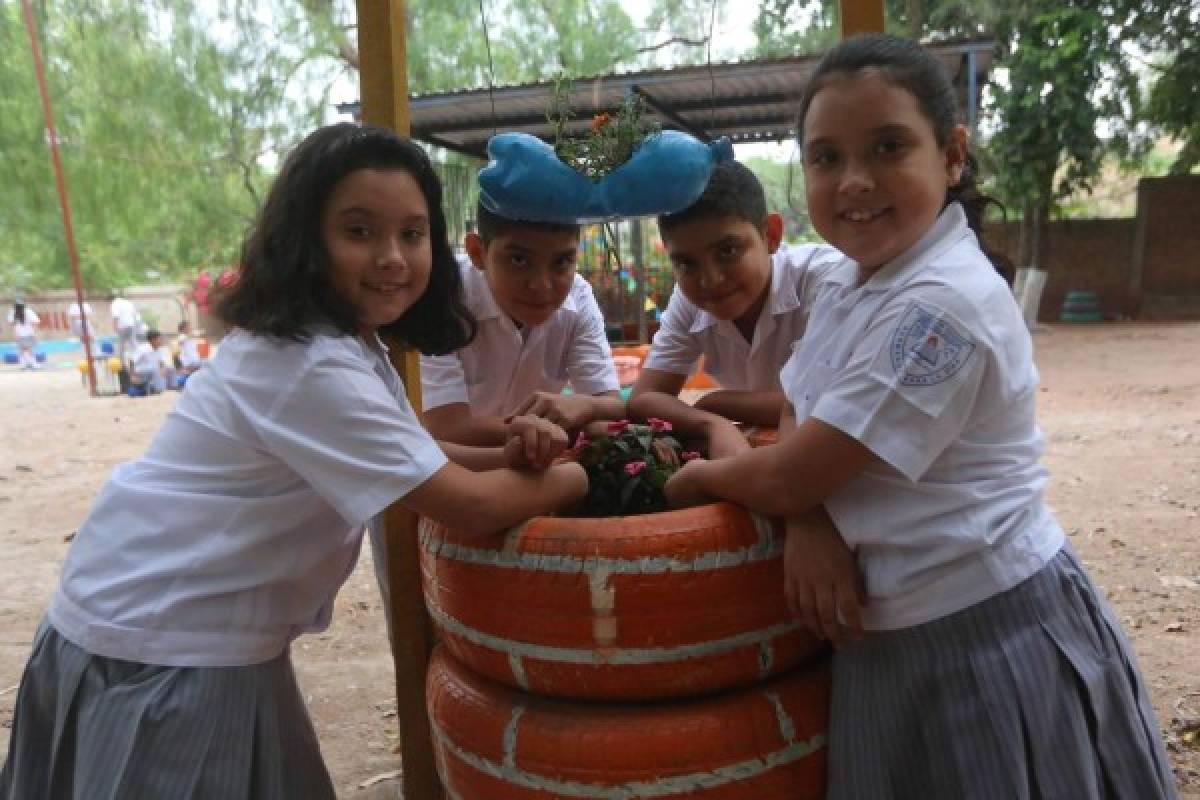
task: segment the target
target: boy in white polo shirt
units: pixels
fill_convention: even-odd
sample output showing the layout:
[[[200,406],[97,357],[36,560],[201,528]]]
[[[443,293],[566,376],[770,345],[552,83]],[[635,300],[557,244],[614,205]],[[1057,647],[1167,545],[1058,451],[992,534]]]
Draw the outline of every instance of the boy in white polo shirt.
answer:
[[[784,402],[778,375],[808,323],[805,296],[814,283],[812,274],[836,263],[841,254],[825,245],[781,246],[784,222],[778,213],[768,213],[762,184],[745,165],[732,161],[718,165],[699,199],[683,211],[658,217],[661,236],[675,269],[676,285],[631,395],[628,414],[637,418],[655,417],[670,420],[680,433],[706,438],[710,457],[729,456],[750,446],[733,422],[776,427]],[[689,374],[695,370],[702,355],[705,369],[722,387],[690,405],[677,398]]]
[[[541,416],[571,431],[594,419],[622,417],[625,411],[601,313],[588,282],[576,273],[579,225],[515,221],[478,206],[478,232],[468,233],[464,242],[469,259],[461,264],[466,303],[479,324],[477,335],[469,345],[446,356],[422,356],[423,423],[436,439],[470,445],[499,445],[505,443],[509,417],[522,414]],[[569,382],[573,394],[560,393]]]

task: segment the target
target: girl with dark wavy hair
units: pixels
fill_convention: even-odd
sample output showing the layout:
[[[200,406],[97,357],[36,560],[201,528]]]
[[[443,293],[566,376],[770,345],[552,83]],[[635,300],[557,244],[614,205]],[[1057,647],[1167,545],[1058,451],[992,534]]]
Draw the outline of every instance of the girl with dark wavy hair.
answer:
[[[217,306],[233,329],[206,368],[196,373],[144,456],[114,470],[72,544],[46,618],[38,629],[17,699],[7,762],[0,776],[0,798],[89,797],[334,798],[334,791],[293,674],[289,643],[300,634],[328,627],[336,594],[358,559],[364,527],[393,501],[464,532],[487,535],[531,516],[561,509],[584,496],[587,478],[577,463],[544,467],[566,443],[549,422],[534,420],[502,450],[441,446],[422,429],[378,336],[383,331],[426,353],[443,353],[468,342],[474,325],[461,302],[458,272],[447,241],[439,183],[426,156],[413,143],[380,129],[337,124],[312,133],[289,155],[245,244],[239,278]]]

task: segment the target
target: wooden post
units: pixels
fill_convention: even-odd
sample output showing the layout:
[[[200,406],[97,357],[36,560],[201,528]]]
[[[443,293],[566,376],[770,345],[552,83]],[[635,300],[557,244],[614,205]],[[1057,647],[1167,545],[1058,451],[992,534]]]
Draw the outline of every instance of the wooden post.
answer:
[[[401,744],[403,797],[407,800],[440,800],[443,796],[433,754],[430,725],[425,704],[425,677],[434,637],[422,594],[418,555],[417,516],[399,503],[392,505],[385,514],[386,573],[390,588],[390,605],[384,610],[388,617],[395,676],[397,715]],[[394,129],[405,136],[411,131],[406,72],[405,7],[404,0],[357,0],[361,106],[363,123]],[[390,340],[390,356],[405,385],[407,396],[414,409],[421,409],[419,355]]]
[[[840,34],[843,39],[862,33],[884,33],[884,0],[839,0]]]

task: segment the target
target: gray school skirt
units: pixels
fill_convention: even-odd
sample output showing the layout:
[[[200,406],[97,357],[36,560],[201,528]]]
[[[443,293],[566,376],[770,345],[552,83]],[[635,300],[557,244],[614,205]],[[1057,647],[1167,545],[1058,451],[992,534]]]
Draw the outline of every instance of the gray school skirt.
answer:
[[[1069,547],[1065,547],[1046,567],[1016,587],[953,615],[913,628],[871,634],[835,652],[829,752],[829,800],[1051,800],[1153,800],[1176,797],[1172,773],[1164,751],[1160,730],[1130,647],[1112,613]]]
[[[37,632],[16,701],[8,757],[0,776],[0,800],[323,800],[336,797],[286,651],[271,661],[249,666],[205,668],[154,666],[91,655],[62,637],[44,620]]]

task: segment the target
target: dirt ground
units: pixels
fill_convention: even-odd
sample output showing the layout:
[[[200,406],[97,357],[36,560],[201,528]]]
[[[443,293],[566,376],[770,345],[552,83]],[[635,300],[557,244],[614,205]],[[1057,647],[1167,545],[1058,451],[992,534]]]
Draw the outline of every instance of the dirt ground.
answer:
[[[1046,435],[1050,501],[1097,582],[1104,587],[1135,644],[1168,744],[1183,798],[1200,797],[1200,323],[1155,325],[1053,326],[1036,334],[1037,361],[1042,374],[1040,421]],[[5,366],[0,373],[0,644],[0,747],[6,751],[17,685],[33,633],[53,589],[68,543],[106,475],[117,463],[138,456],[177,398],[173,394],[147,399],[89,398],[71,368],[23,374]],[[326,633],[301,638],[294,647],[299,677],[340,796],[365,799],[396,795],[398,763],[391,669],[378,594],[367,552],[338,598],[334,623]]]

